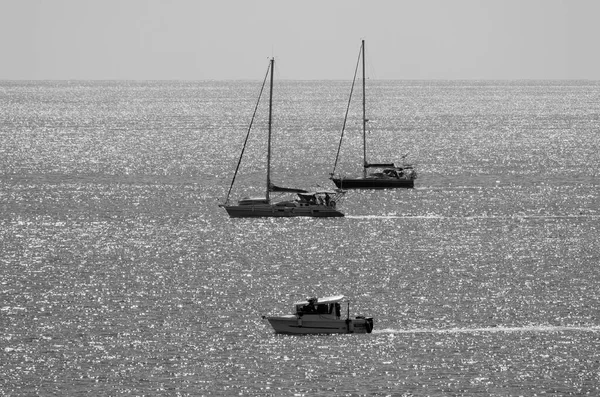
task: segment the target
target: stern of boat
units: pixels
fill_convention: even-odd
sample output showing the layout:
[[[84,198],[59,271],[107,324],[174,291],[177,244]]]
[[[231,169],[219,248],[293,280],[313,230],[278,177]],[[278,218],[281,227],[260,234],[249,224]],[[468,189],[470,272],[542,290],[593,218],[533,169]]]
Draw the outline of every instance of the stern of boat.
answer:
[[[374,324],[373,317],[368,317],[358,316],[353,320],[352,321],[353,327],[353,331],[351,332],[358,333],[371,333],[373,329]]]

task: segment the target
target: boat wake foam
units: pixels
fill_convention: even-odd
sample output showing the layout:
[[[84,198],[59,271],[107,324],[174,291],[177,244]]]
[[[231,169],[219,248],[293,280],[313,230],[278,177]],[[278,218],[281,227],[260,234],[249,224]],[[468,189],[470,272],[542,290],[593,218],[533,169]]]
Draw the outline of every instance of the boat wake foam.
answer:
[[[431,215],[414,216],[406,215],[399,215],[392,214],[388,215],[346,215],[346,219],[460,219],[458,218],[465,219],[574,219],[585,218],[596,219],[600,218],[600,215],[524,215],[496,216],[487,215],[475,216],[453,216]]]
[[[534,325],[535,326],[511,327],[506,327],[500,326],[496,327],[474,328],[461,328],[439,329],[391,329],[391,328],[376,330],[378,329],[373,330],[373,334],[411,334],[420,333],[443,334],[472,333],[510,333],[531,332],[540,333],[563,332],[600,332],[600,326],[562,326]]]

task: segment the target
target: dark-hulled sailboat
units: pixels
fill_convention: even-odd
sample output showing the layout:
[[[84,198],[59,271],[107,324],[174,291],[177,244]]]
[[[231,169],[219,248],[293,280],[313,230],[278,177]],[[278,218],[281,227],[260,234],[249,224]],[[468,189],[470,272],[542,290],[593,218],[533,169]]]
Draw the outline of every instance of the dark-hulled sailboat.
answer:
[[[365,43],[363,39],[356,67],[349,100],[333,170],[330,178],[338,188],[345,189],[375,189],[398,188],[413,188],[417,173],[413,166],[405,163],[400,166],[398,166],[393,163],[368,163],[367,156],[366,128],[368,120],[366,117],[366,98],[365,75]],[[362,60],[362,119],[363,145],[363,175],[359,177],[351,177],[336,175],[336,171],[350,104],[359,66]]]
[[[271,181],[271,158],[272,116],[274,59],[271,58],[260,92],[239,161],[224,204],[220,204],[232,218],[249,217],[344,217],[343,213],[336,208],[337,204],[342,197],[344,193],[341,189],[308,191],[302,189],[279,187],[274,185]],[[269,100],[268,129],[266,188],[265,197],[252,198],[246,197],[239,200],[237,204],[230,204],[230,196],[241,162],[252,126],[266,82],[270,75]],[[290,194],[295,194],[295,198],[274,201],[270,194],[276,192]]]

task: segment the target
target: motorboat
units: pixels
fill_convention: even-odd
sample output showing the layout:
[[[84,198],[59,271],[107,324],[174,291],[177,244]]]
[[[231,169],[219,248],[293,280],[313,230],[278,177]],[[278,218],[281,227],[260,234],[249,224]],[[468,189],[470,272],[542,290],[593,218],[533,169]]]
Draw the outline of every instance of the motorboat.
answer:
[[[271,325],[277,334],[335,334],[358,333],[371,333],[373,329],[373,317],[356,316],[355,318],[350,318],[350,301],[342,295],[319,298],[313,297],[303,301],[294,303],[294,314],[275,316],[263,316]],[[342,305],[345,305],[346,312],[345,316],[342,315]]]

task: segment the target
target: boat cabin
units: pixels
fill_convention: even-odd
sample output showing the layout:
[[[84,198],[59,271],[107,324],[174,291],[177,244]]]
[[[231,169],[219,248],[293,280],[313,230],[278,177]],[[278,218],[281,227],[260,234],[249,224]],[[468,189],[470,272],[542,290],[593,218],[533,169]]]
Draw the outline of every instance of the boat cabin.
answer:
[[[411,166],[403,167],[385,168],[369,174],[370,177],[377,178],[391,178],[396,179],[409,178],[413,178],[414,172]]]
[[[318,315],[321,317],[325,317],[333,319],[340,319],[341,313],[341,306],[340,302],[343,300],[343,296],[334,296],[336,297],[323,298],[319,299],[315,298],[310,298],[306,301],[295,303],[296,315],[300,317],[306,315]]]
[[[383,174],[386,176],[394,178],[399,178],[403,176],[403,172],[402,169],[396,168],[389,168],[383,170]]]
[[[323,205],[328,206],[335,207],[336,204],[334,199],[340,194],[340,192],[318,191],[319,192],[314,192],[298,193],[298,203],[300,206],[315,205]]]

